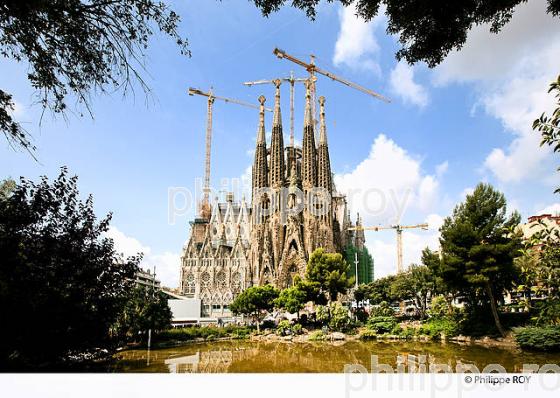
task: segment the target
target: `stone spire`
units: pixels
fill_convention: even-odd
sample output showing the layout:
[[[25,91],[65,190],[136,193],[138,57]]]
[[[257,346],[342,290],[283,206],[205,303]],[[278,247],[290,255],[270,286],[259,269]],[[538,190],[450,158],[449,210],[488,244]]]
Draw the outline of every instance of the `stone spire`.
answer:
[[[281,188],[284,184],[285,173],[283,136],[280,103],[280,90],[281,80],[277,78],[274,82],[276,88],[272,132],[272,138],[270,150],[270,184],[272,188]]]
[[[301,172],[303,189],[306,191],[315,187],[317,183],[316,154],[316,150],[314,134],[314,125],[311,104],[311,98],[310,89],[311,82],[307,81],[306,84],[306,99],[304,123],[304,127],[302,149],[302,161]]]
[[[262,94],[259,98],[260,105],[259,122],[254,162],[252,173],[252,191],[253,205],[255,205],[254,200],[255,191],[259,188],[268,187],[268,181],[267,152],[266,146],[265,129],[264,117],[265,119],[265,108],[264,104],[266,99]]]
[[[325,111],[324,109],[325,99],[322,95],[319,99],[320,107],[320,136],[317,159],[318,167],[318,187],[321,187],[325,189],[332,195],[332,179],[330,161],[328,146],[327,141],[325,118]]]

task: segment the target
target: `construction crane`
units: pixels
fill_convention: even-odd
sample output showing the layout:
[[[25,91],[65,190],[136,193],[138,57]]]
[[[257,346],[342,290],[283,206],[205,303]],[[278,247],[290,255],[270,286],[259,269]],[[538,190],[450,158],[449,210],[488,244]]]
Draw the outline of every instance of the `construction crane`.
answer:
[[[294,106],[295,84],[297,82],[305,82],[309,79],[305,78],[295,78],[292,70],[289,77],[280,78],[268,80],[261,80],[248,82],[244,82],[243,84],[250,87],[254,85],[267,84],[274,84],[276,85],[283,81],[286,81],[290,83],[290,146],[294,147]]]
[[[397,272],[399,273],[403,271],[403,247],[402,234],[403,230],[408,229],[415,229],[419,228],[423,230],[428,230],[428,223],[421,223],[423,224],[409,225],[401,225],[397,224],[388,226],[376,226],[366,227],[359,225],[352,227],[348,228],[348,230],[363,231],[377,231],[391,229],[395,229],[397,234]]]
[[[260,106],[238,100],[214,95],[212,88],[207,92],[192,87],[187,91],[190,96],[198,95],[207,97],[207,124],[206,133],[205,156],[205,167],[203,193],[203,197],[200,206],[199,213],[202,218],[210,218],[210,212],[209,195],[210,189],[210,175],[211,153],[212,131],[213,109],[213,104],[216,99],[229,103],[236,104],[255,109],[259,109]],[[265,110],[271,112],[272,110],[266,107]]]
[[[312,113],[315,124],[317,120],[315,111],[316,81],[317,80],[316,73],[323,75],[334,81],[337,81],[347,86],[355,89],[388,103],[392,101],[389,99],[371,90],[341,77],[336,76],[332,73],[317,67],[315,64],[315,56],[311,54],[309,64],[293,56],[278,48],[274,48],[273,54],[282,59],[283,58],[288,60],[306,69],[309,74],[309,80],[311,84],[310,91],[311,91],[312,107]]]

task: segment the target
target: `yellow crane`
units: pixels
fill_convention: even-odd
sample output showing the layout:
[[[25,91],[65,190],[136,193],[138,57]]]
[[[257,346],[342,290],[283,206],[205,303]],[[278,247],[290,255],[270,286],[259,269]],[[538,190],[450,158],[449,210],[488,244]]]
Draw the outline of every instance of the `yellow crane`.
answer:
[[[218,96],[213,93],[212,88],[207,92],[192,87],[188,89],[188,94],[191,96],[198,95],[207,97],[207,123],[206,134],[205,157],[205,167],[203,193],[203,196],[199,211],[202,218],[210,218],[210,212],[209,195],[210,189],[210,175],[211,153],[212,131],[213,109],[213,104],[216,99],[229,103],[236,104],[255,109],[259,109],[260,106],[235,99]],[[272,110],[266,107],[265,110],[271,112]]]
[[[391,229],[395,229],[397,234],[397,272],[399,273],[403,271],[403,259],[402,234],[403,230],[408,229],[415,229],[419,228],[423,230],[428,230],[428,225],[426,222],[421,224],[411,225],[402,225],[396,224],[388,226],[373,226],[367,227],[359,225],[352,227],[348,228],[349,230],[362,231],[377,231]]]
[[[290,146],[294,147],[294,106],[295,84],[297,82],[305,82],[309,79],[305,78],[298,78],[294,77],[293,70],[288,77],[266,80],[259,80],[255,81],[245,82],[243,84],[250,87],[254,85],[268,84],[272,84],[279,85],[283,81],[290,82]]]
[[[316,66],[315,61],[315,56],[311,54],[309,63],[303,61],[293,56],[278,48],[274,48],[273,54],[282,59],[286,59],[306,69],[309,74],[309,80],[311,84],[310,91],[311,91],[312,107],[312,115],[316,124],[315,102],[316,88],[316,79],[317,81],[316,73],[323,75],[334,81],[337,81],[347,86],[358,90],[366,94],[374,97],[388,103],[392,101],[389,99],[371,90],[325,70]]]

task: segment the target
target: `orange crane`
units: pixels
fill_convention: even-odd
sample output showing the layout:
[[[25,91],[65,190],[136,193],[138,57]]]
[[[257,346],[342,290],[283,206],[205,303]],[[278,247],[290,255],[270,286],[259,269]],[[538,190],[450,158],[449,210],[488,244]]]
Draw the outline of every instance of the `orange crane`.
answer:
[[[210,212],[209,196],[210,188],[210,175],[211,153],[212,131],[213,109],[213,104],[216,99],[229,103],[236,104],[255,109],[260,109],[259,105],[256,105],[235,99],[218,96],[213,93],[212,88],[207,92],[192,87],[187,91],[190,96],[198,95],[207,97],[207,122],[206,135],[205,170],[204,179],[203,196],[199,211],[202,218],[210,218]],[[265,110],[271,112],[272,110],[266,107]]]
[[[281,81],[286,81],[290,83],[290,146],[294,147],[294,106],[295,84],[297,82],[305,82],[309,79],[305,78],[295,78],[293,72],[290,72],[290,76],[288,77],[266,80],[261,80],[248,82],[244,82],[243,84],[250,87],[254,85],[267,84],[272,84],[279,85]]]
[[[317,81],[316,73],[323,75],[334,81],[337,81],[347,86],[355,89],[388,103],[392,101],[389,99],[371,90],[325,70],[316,66],[315,61],[315,56],[311,54],[309,64],[293,56],[278,48],[274,48],[273,54],[282,59],[283,58],[288,60],[306,69],[309,74],[309,80],[311,83],[310,92],[311,90],[312,108],[312,115],[316,124],[315,102],[316,88],[316,79]]]
[[[428,230],[428,223],[421,223],[423,224],[409,225],[402,225],[396,224],[388,226],[376,226],[366,227],[359,225],[352,227],[348,228],[348,230],[353,230],[357,231],[360,230],[364,231],[366,230],[377,231],[389,229],[395,229],[397,234],[397,272],[399,273],[403,271],[403,255],[402,238],[402,234],[403,230],[408,229],[415,229],[419,228],[423,230]]]

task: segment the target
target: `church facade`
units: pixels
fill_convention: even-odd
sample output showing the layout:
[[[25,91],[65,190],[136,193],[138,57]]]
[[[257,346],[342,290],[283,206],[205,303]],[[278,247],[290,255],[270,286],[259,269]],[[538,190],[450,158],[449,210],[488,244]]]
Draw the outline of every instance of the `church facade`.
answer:
[[[271,143],[267,146],[265,130],[265,98],[261,96],[256,146],[252,171],[252,190],[250,203],[243,199],[237,203],[231,193],[227,193],[225,203],[216,199],[209,209],[191,223],[191,233],[182,251],[180,287],[182,294],[202,300],[204,316],[218,317],[229,315],[228,306],[236,295],[246,288],[255,285],[271,284],[279,288],[290,287],[296,275],[304,276],[307,262],[312,252],[320,247],[330,252],[342,252],[349,243],[363,248],[364,242],[363,231],[354,232],[347,229],[352,226],[345,196],[336,191],[332,177],[325,119],[325,98],[320,98],[320,122],[318,143],[316,139],[309,86],[307,90],[302,146],[296,147],[292,136],[289,145],[284,145],[280,104],[280,81],[276,81]]]

